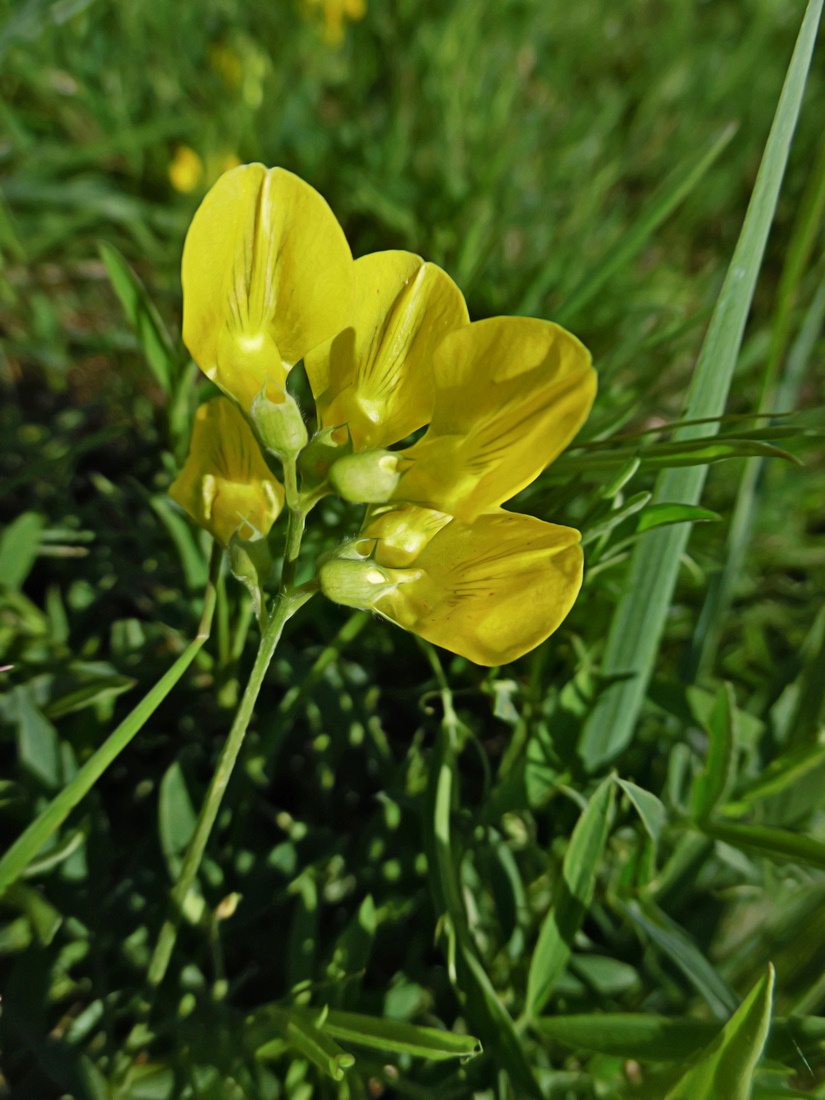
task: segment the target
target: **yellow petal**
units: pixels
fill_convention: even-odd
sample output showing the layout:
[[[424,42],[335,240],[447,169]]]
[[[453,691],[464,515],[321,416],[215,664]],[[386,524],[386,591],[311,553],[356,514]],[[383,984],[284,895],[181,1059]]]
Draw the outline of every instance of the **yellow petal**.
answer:
[[[269,378],[275,384],[266,391],[270,400],[277,400],[277,386],[283,387],[287,370],[318,344],[332,337],[348,320],[352,296],[352,257],[344,235],[326,201],[310,185],[283,169],[250,164],[227,171],[211,189],[195,215],[186,239],[182,262],[184,342],[202,371],[246,410]]]
[[[435,507],[468,521],[511,498],[533,480],[570,442],[588,415],[596,390],[596,376],[587,350],[575,337],[553,323],[530,318],[502,317],[480,321],[450,333],[436,349],[434,365],[437,390],[432,423],[423,438],[403,453],[412,462],[395,492],[395,497]]]
[[[245,539],[257,533],[267,534],[284,504],[284,489],[271,473],[243,415],[231,401],[218,396],[197,410],[188,457],[180,474],[169,488],[169,495],[200,525],[210,532],[224,547],[227,543],[237,529]]]
[[[391,524],[403,531],[410,526],[425,529],[425,510],[417,509],[405,520],[405,507],[393,521],[384,513],[377,521],[368,519],[361,537],[377,539],[373,560],[396,584],[375,602],[374,608],[400,626],[481,665],[492,666],[515,660],[547,638],[562,622],[575,601],[581,585],[583,560],[578,531],[526,516],[499,511],[480,516],[470,525],[454,519],[423,540],[424,546],[411,563],[392,543]]]
[[[406,251],[388,251],[367,255],[355,262],[356,293],[349,327],[307,356],[304,364],[316,399],[320,425],[328,428],[348,424],[354,450],[378,449],[399,441],[431,420],[434,393],[433,360],[436,347],[447,333],[469,323],[467,310],[461,291],[443,270]]]

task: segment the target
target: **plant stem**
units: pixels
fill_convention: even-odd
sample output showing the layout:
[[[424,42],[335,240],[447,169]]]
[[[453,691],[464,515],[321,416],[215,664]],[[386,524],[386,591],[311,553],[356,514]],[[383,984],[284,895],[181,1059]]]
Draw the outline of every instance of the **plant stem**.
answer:
[[[289,513],[281,583],[282,592],[294,584],[297,568],[297,562],[308,509],[303,508],[297,482],[297,471],[295,458],[283,462],[284,483],[287,507]]]
[[[216,582],[220,567],[222,551],[216,542],[213,546],[208,583],[205,591],[203,611],[197,635],[164,675],[81,768],[70,782],[49,804],[4,854],[0,862],[0,895],[16,881],[32,860],[110,765],[140,730],[183,675],[209,636],[216,603]]]
[[[205,798],[179,875],[171,893],[171,910],[161,929],[149,967],[148,978],[150,985],[157,987],[165,975],[176,939],[185,900],[192,887],[239,752],[265,676],[286,622],[310,597],[313,592],[301,591],[286,592],[281,591],[265,625],[253,668]]]

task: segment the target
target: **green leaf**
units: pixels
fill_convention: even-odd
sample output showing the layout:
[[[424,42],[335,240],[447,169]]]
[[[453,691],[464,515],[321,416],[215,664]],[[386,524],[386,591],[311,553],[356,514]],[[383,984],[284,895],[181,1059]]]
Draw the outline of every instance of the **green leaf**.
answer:
[[[578,1050],[585,1050],[625,1059],[631,1058],[646,1062],[666,1062],[683,1060],[708,1043],[719,1033],[720,1025],[714,1022],[688,1019],[672,1019],[659,1016],[624,1013],[605,1013],[595,1015],[585,1014],[570,1016],[541,1016],[532,1021],[532,1027],[543,1037]]]
[[[18,882],[7,891],[4,897],[4,903],[16,907],[27,916],[39,942],[44,945],[50,944],[63,921],[63,917],[40,891]]]
[[[46,786],[52,788],[59,787],[64,778],[60,752],[60,744],[56,728],[46,719],[37,703],[31,686],[27,684],[15,687],[9,694],[7,702],[7,715],[17,726],[17,750],[20,764],[39,779]]]
[[[162,849],[171,878],[175,879],[180,871],[181,858],[193,835],[197,819],[179,763],[176,761],[167,769],[160,783],[158,804],[159,834]]]
[[[3,530],[0,540],[0,584],[11,590],[19,590],[28,576],[38,554],[40,537],[44,524],[43,517],[34,512],[24,512]]]
[[[758,825],[729,824],[716,821],[704,821],[699,824],[703,832],[708,836],[754,854],[766,856],[781,862],[789,861],[825,870],[825,843],[808,836],[781,829]]]
[[[99,250],[113,287],[128,319],[135,331],[146,360],[156,379],[167,395],[173,391],[177,372],[178,359],[174,346],[156,309],[142,284],[119,251],[107,242],[100,242]]]
[[[617,779],[618,784],[626,794],[636,809],[644,825],[654,844],[658,845],[661,832],[667,816],[667,812],[664,805],[659,798],[650,792],[627,780]]]
[[[53,719],[75,711],[82,710],[106,699],[117,697],[135,686],[136,680],[130,677],[113,674],[108,676],[97,678],[53,699],[44,709],[44,715]]]
[[[668,1093],[665,1100],[741,1100],[749,1100],[754,1070],[764,1047],[771,1019],[774,970],[770,965],[767,972],[757,984],[716,1038],[700,1054],[697,1061]]]
[[[287,1019],[304,1024],[314,1021],[315,1028],[338,1041],[384,1052],[399,1053],[438,1061],[456,1058],[466,1059],[481,1053],[481,1045],[476,1038],[430,1027],[419,1026],[404,1022],[330,1009],[321,1014],[316,1010],[297,1007],[285,1009],[274,1006],[267,1006],[250,1015],[247,1024],[248,1032],[247,1041],[260,1055],[263,1045],[270,1041],[273,1027],[284,1028]]]
[[[698,819],[707,818],[725,798],[734,780],[737,754],[737,730],[735,698],[731,684],[727,683],[719,691],[707,727],[709,739],[706,767],[695,780],[692,795],[692,813]]]
[[[644,909],[634,900],[626,904],[619,902],[618,907],[632,922],[656,943],[683,973],[704,999],[715,1015],[721,1020],[735,1010],[736,1000],[734,994],[683,929],[651,902],[646,902]]]
[[[822,0],[809,0],[801,29],[771,129],[745,221],[697,362],[685,412],[688,419],[718,416],[723,412],[773,217],[800,108],[822,9]],[[617,755],[630,742],[654,664],[672,598],[680,562],[690,533],[690,525],[684,523],[653,532],[640,542],[634,553],[623,595],[613,615],[602,666],[604,675],[627,677],[613,682],[600,696],[586,724],[578,751],[588,770],[595,771]],[[653,503],[669,502],[696,505],[700,500],[707,470],[701,467],[665,471],[657,481]],[[677,434],[679,442],[697,438],[700,428],[682,427]]]
[[[640,533],[654,528],[677,523],[688,522],[719,521],[722,517],[716,512],[697,506],[678,504],[660,503],[647,508],[641,513],[637,522],[636,532]]]
[[[547,1001],[555,983],[566,967],[571,952],[573,939],[580,927],[591,901],[608,833],[609,819],[613,801],[614,777],[608,777],[595,791],[575,826],[564,860],[557,898],[542,925],[528,975],[525,1013],[529,1017],[539,1013]]]
[[[284,1037],[291,1046],[334,1080],[339,1081],[343,1079],[346,1070],[355,1064],[355,1057],[341,1048],[324,1026],[323,1019],[324,1013],[319,1014],[318,1026],[308,1017],[286,1009],[287,1018],[284,1030]]]
[[[193,534],[190,525],[174,507],[171,500],[165,494],[152,497],[150,503],[164,525],[176,547],[184,574],[186,586],[189,591],[199,591],[206,582],[208,571],[208,562]]]

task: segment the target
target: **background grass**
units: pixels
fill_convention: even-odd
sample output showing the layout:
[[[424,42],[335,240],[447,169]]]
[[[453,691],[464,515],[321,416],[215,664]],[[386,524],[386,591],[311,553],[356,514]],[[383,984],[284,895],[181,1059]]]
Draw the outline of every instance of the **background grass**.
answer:
[[[610,1044],[590,1024],[566,1035],[523,1018],[560,912],[574,912],[543,1011],[548,1018],[621,1012],[719,1027],[774,961],[776,1013],[808,1022],[772,1032],[760,1096],[825,1095],[825,1057],[813,1023],[825,1003],[823,936],[825,581],[822,340],[822,212],[806,221],[811,246],[789,289],[783,275],[807,190],[818,188],[825,87],[815,61],[727,412],[755,412],[780,331],[780,378],[796,415],[773,422],[731,421],[722,433],[779,444],[806,465],[771,458],[757,479],[754,526],[728,602],[714,603],[712,660],[697,661],[709,626],[699,619],[709,585],[727,561],[727,526],[746,460],[711,464],[702,504],[723,518],[694,527],[643,714],[623,755],[595,766],[579,752],[582,728],[602,687],[598,665],[639,522],[670,436],[661,432],[596,446],[617,433],[656,429],[680,416],[691,371],[736,242],[804,7],[795,0],[537,3],[524,0],[374,1],[337,48],[297,3],[118,4],[112,0],[0,3],[0,306],[3,474],[0,621],[4,674],[0,827],[11,842],[188,644],[200,618],[207,549],[165,502],[201,382],[193,377],[182,415],[173,415],[111,287],[97,247],[105,240],[126,255],[177,339],[180,246],[196,204],[226,156],[284,165],[323,191],[356,253],[405,247],[443,265],[464,289],[473,318],[511,312],[561,318],[593,351],[602,387],[583,442],[518,499],[518,509],[581,527],[588,542],[587,584],[567,624],[538,651],[509,669],[485,671],[442,653],[443,676],[408,634],[317,600],[288,625],[200,879],[205,911],[185,927],[150,1019],[151,1040],[131,1054],[125,1046],[146,995],[145,970],[167,898],[255,646],[242,593],[230,577],[219,592],[216,633],[175,691],[2,905],[2,1073],[14,1097],[390,1096],[521,1097],[534,1085],[544,1097],[664,1096],[690,1049],[663,1063],[661,1042]],[[353,1048],[357,1063],[337,1083],[296,1047],[263,1060],[254,1051],[281,1032],[264,1012],[305,981],[313,1004],[478,1034],[486,1053],[464,1064]],[[180,145],[196,150],[206,168],[191,194],[176,193],[168,175]],[[578,835],[581,912],[563,894],[569,837],[587,799],[592,810]],[[611,765],[629,785],[611,795],[606,840],[595,824]],[[677,206],[666,201],[714,147],[718,155]],[[331,504],[315,545],[336,539],[348,520]]]

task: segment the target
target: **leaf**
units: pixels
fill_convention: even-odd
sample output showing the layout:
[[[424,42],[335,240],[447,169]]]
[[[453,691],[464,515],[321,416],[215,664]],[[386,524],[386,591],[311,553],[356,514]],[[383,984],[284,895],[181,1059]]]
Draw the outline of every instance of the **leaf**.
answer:
[[[666,1062],[683,1060],[714,1038],[720,1031],[719,1023],[687,1019],[673,1019],[660,1016],[624,1013],[604,1013],[595,1015],[586,1014],[569,1016],[542,1016],[533,1020],[532,1028],[544,1037],[578,1050],[585,1050],[625,1059],[630,1058],[645,1062]]]
[[[579,929],[591,902],[608,832],[609,819],[613,801],[614,780],[609,776],[595,791],[575,826],[564,860],[557,898],[542,925],[528,974],[525,1014],[529,1017],[539,1014],[549,997],[555,983],[567,965],[574,937]]]
[[[173,504],[170,498],[164,495],[152,496],[150,503],[166,528],[176,547],[184,574],[187,590],[196,592],[204,587],[208,573],[208,562],[195,539],[190,526]]]
[[[336,1040],[384,1052],[399,1053],[438,1061],[456,1058],[466,1059],[481,1053],[481,1045],[476,1038],[439,1029],[414,1025],[409,1023],[330,1009],[321,1014],[316,1010],[294,1007],[285,1009],[270,1005],[256,1011],[247,1020],[247,1043],[260,1054],[274,1027],[284,1027],[286,1018],[302,1024],[314,1020],[316,1028]]]
[[[35,701],[34,693],[30,685],[19,685],[9,693],[7,708],[8,718],[17,724],[17,740],[18,758],[21,765],[34,775],[47,787],[56,788],[64,781],[57,730],[46,718]]]
[[[173,390],[177,372],[177,354],[158,312],[142,284],[119,251],[107,242],[100,242],[99,250],[113,287],[129,321],[135,331],[147,362],[157,381],[168,396]]]
[[[637,522],[636,532],[640,533],[654,528],[676,523],[688,522],[719,521],[722,517],[717,513],[698,506],[679,504],[660,503],[647,508],[641,513]]]
[[[181,867],[181,858],[193,835],[197,819],[179,763],[176,761],[167,769],[160,783],[158,806],[160,842],[171,878],[176,879]]]
[[[809,0],[797,44],[790,64],[745,220],[696,365],[685,414],[690,419],[718,416],[723,412],[775,209],[800,108],[822,9],[822,0]],[[641,540],[634,552],[623,595],[613,615],[602,666],[604,676],[629,674],[627,679],[612,683],[599,698],[586,724],[580,744],[579,753],[588,771],[595,771],[616,756],[631,741],[648,682],[655,663],[681,561],[690,532],[690,524],[683,523],[656,531]],[[701,467],[665,471],[657,481],[653,503],[669,502],[698,505],[707,471]],[[677,433],[679,442],[694,439],[701,428],[683,427]]]
[[[5,528],[0,539],[0,582],[5,587],[12,590],[19,590],[27,578],[37,556],[39,548],[40,536],[44,526],[44,519],[38,514],[32,511],[23,513]]]
[[[117,697],[135,686],[137,681],[130,677],[113,674],[92,680],[52,700],[44,709],[44,715],[53,719],[75,711],[82,710],[106,699]]]
[[[659,798],[650,792],[627,780],[617,779],[618,784],[626,794],[636,809],[644,825],[654,844],[658,845],[661,831],[666,819],[667,813],[664,805]]]
[[[63,917],[40,891],[18,882],[7,891],[4,897],[4,903],[16,907],[27,916],[40,944],[47,945],[51,943],[63,921]]]
[[[635,900],[626,904],[618,902],[618,908],[656,943],[683,973],[704,999],[717,1018],[724,1018],[734,1011],[737,1002],[734,994],[683,929],[668,917],[651,902],[646,902],[644,910]]]
[[[716,1038],[700,1054],[698,1060],[668,1093],[665,1100],[745,1100],[749,1100],[754,1070],[764,1047],[771,1019],[774,970],[770,964],[767,973],[757,984]]]
[[[808,836],[781,829],[758,825],[729,824],[716,821],[704,821],[699,824],[703,832],[710,837],[752,853],[769,857],[781,862],[789,861],[825,870],[825,843]]]
[[[709,737],[706,767],[696,778],[692,796],[692,813],[698,819],[707,818],[726,796],[734,780],[737,752],[737,730],[735,698],[731,684],[727,683],[719,690],[707,727]]]

